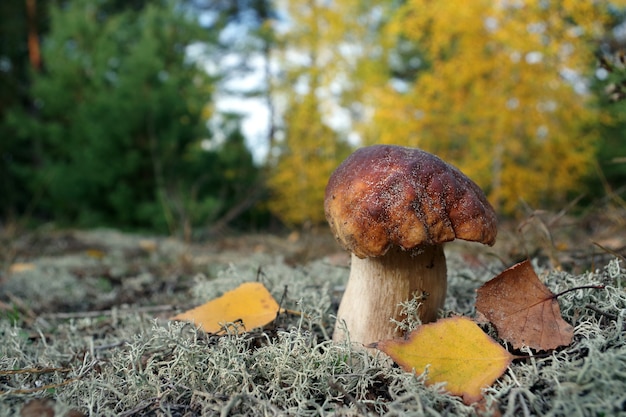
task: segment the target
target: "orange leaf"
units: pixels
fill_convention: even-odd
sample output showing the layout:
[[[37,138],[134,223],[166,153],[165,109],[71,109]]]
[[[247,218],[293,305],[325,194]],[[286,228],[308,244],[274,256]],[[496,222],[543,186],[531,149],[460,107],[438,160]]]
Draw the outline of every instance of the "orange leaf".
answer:
[[[387,354],[405,370],[420,374],[427,370],[427,384],[432,384],[445,382],[447,391],[454,395],[462,396],[465,403],[470,404],[478,401],[482,398],[481,389],[490,385],[504,372],[514,357],[486,334],[470,319],[463,317],[452,317],[421,326],[409,334],[408,339],[397,339],[378,342],[374,346]]]
[[[263,285],[264,284],[256,283],[245,283],[221,296],[198,307],[175,316],[171,320],[182,320],[192,322],[204,331],[212,333],[219,332],[225,324],[241,321],[247,330],[263,326],[273,321],[279,312],[279,305]]]
[[[571,343],[573,336],[573,327],[562,319],[558,303],[554,295],[539,279],[529,261],[524,261],[506,270],[496,277],[486,283],[477,290],[476,310],[486,317],[496,328],[500,337],[510,342],[516,349],[525,345],[533,349],[542,350],[548,350]]]

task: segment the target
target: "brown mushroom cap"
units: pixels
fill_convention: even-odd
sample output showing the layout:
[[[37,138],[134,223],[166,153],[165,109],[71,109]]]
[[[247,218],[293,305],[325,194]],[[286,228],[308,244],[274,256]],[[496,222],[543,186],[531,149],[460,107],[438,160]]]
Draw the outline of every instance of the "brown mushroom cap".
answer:
[[[377,145],[358,149],[337,168],[329,180],[325,196],[325,214],[333,232],[340,243],[360,258],[383,256],[393,244],[408,250],[424,245],[436,245],[451,241],[456,238],[493,245],[497,232],[497,220],[494,210],[479,187],[456,168],[437,157],[419,149],[387,145]]]

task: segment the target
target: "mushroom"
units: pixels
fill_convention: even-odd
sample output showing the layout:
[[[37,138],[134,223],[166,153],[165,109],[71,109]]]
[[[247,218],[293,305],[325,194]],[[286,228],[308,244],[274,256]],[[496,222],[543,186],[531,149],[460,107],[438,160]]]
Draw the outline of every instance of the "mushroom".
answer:
[[[419,318],[424,323],[435,321],[439,310],[444,306],[447,284],[447,272],[443,244],[456,238],[493,245],[497,234],[496,214],[480,188],[460,171],[439,158],[420,149],[388,145],[376,145],[358,149],[341,164],[330,177],[325,193],[325,215],[338,242],[352,253],[349,279],[338,311],[333,340],[338,341],[348,339],[366,345],[378,341],[402,336],[390,319],[401,320],[399,304],[417,296],[423,297],[419,311]]]

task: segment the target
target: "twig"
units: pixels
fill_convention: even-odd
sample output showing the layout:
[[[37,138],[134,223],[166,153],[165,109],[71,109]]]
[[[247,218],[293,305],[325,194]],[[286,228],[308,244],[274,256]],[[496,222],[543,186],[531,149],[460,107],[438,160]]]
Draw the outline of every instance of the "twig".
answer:
[[[128,417],[134,415],[140,415],[140,413],[147,409],[155,404],[160,401],[160,397],[151,397],[141,402],[134,408],[121,413],[117,416],[124,417]]]
[[[79,380],[79,377],[75,377],[64,381],[63,382],[44,385],[39,387],[26,389],[19,389],[4,391],[0,391],[0,395],[11,394],[26,394],[58,388]]]
[[[232,397],[231,398],[226,406],[221,410],[220,417],[227,417],[235,406],[245,398],[245,394],[237,394]]]
[[[10,301],[17,307],[19,311],[26,315],[26,320],[25,320],[28,324],[32,324],[36,320],[37,316],[33,310],[19,297],[15,295],[8,291],[6,294]]]
[[[114,348],[125,345],[129,342],[126,340],[122,340],[120,341],[103,345],[96,346],[95,345],[94,350],[102,351],[100,350],[106,350]]]
[[[58,383],[54,383],[32,388],[16,389],[4,391],[0,391],[0,395],[11,394],[26,394],[58,388],[80,380],[88,371],[92,370],[97,363],[97,361],[93,361],[82,368],[80,373],[77,376]],[[67,373],[73,370],[69,368],[25,368],[21,369],[0,371],[0,375],[34,374],[53,373],[59,372],[62,373]]]
[[[64,373],[71,372],[71,368],[22,368],[24,369],[6,370],[0,370],[0,375],[8,375],[29,374],[42,374],[47,373],[60,372]]]
[[[606,252],[615,256],[621,259],[622,261],[626,262],[626,257],[625,257],[622,255],[611,249],[605,247],[594,241],[592,243],[598,247]]]
[[[155,313],[175,310],[173,305],[161,305],[159,306],[151,306],[132,308],[100,310],[80,312],[52,313],[42,315],[43,318],[52,319],[59,319],[61,320],[66,319],[87,318],[91,318],[104,316],[108,316],[122,312],[137,313]]]
[[[619,316],[604,311],[590,304],[586,304],[585,307],[611,320],[616,321],[617,321],[618,317]]]
[[[355,397],[348,392],[341,386],[333,380],[329,379],[328,383],[329,387],[334,389],[341,393],[346,399],[357,407],[362,415],[366,415],[369,414],[369,411],[365,405],[358,401],[357,401]]]
[[[563,217],[586,195],[583,193],[581,194],[580,194],[575,198],[571,201],[560,211],[549,220],[547,225],[548,227],[552,227]]]

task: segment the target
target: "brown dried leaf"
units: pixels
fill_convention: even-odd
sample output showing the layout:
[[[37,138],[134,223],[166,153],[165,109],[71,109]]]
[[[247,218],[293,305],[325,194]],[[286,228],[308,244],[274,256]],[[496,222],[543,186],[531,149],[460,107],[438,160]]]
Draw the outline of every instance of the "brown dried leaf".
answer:
[[[539,279],[529,261],[524,261],[506,270],[496,277],[486,283],[477,290],[476,310],[486,317],[496,328],[500,337],[512,344],[515,349],[525,346],[538,350],[548,350],[570,344],[573,337],[573,327],[562,319],[558,303],[554,295]]]
[[[55,417],[54,405],[54,401],[47,399],[34,399],[29,401],[24,405],[20,411],[20,417]]]

